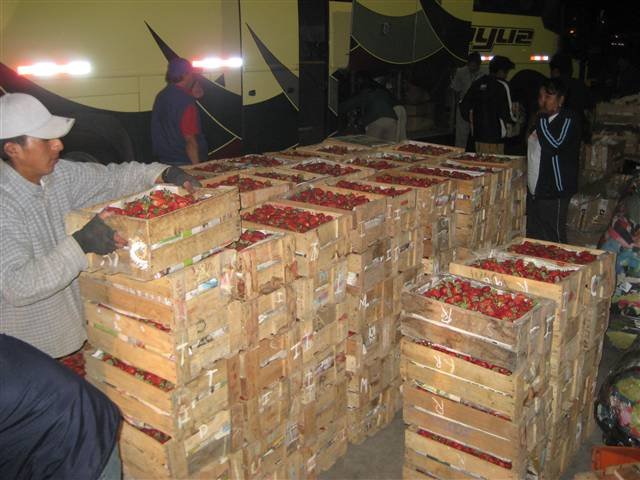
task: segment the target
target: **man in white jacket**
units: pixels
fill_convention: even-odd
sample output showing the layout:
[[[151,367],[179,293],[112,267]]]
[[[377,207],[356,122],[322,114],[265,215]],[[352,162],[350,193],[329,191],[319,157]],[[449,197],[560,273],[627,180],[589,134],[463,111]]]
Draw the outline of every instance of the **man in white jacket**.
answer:
[[[52,115],[36,98],[25,94],[5,94],[0,100],[0,180],[0,332],[21,339],[55,358],[66,356],[80,349],[86,338],[86,334],[77,277],[87,266],[86,253],[105,254],[125,245],[123,239],[102,221],[104,214],[96,216],[82,229],[70,236],[65,233],[64,218],[71,211],[147,189],[159,181],[192,188],[198,181],[178,168],[156,163],[149,164],[131,163],[106,165],[74,162],[58,158],[64,146],[60,139],[70,131],[75,120]]]

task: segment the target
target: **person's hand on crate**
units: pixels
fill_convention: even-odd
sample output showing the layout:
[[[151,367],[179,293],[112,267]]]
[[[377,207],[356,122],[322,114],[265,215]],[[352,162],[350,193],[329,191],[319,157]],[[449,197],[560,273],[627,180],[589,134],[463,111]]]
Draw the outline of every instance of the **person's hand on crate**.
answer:
[[[161,177],[162,182],[172,184],[184,188],[190,192],[193,193],[195,189],[201,187],[201,184],[195,176],[191,175],[180,168],[175,166],[171,166],[162,172]]]
[[[81,229],[72,234],[73,237],[80,246],[84,253],[95,253],[101,255],[106,255],[111,253],[117,249],[122,248],[127,245],[127,241],[117,232],[107,225],[103,220],[114,214],[112,212],[104,211],[95,216]]]

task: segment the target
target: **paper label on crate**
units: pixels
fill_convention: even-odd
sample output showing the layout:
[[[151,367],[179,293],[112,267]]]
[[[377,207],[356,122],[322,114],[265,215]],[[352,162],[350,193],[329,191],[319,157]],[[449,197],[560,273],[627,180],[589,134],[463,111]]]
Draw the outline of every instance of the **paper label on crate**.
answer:
[[[384,221],[384,216],[378,216],[365,222],[364,221],[364,226],[365,230],[377,227],[381,225]]]
[[[184,239],[185,239],[214,227],[221,223],[221,218],[215,218],[206,223],[181,232],[174,236],[160,241],[150,246],[150,248],[152,251]]]
[[[368,328],[368,343],[369,345],[375,342],[377,338],[377,330],[375,325],[370,325]]]
[[[339,296],[343,294],[346,290],[347,282],[347,276],[345,272],[343,271],[339,271],[336,277],[335,292],[337,296]]]
[[[357,273],[355,272],[348,272],[347,279],[347,284],[351,286],[356,286],[357,284]]]

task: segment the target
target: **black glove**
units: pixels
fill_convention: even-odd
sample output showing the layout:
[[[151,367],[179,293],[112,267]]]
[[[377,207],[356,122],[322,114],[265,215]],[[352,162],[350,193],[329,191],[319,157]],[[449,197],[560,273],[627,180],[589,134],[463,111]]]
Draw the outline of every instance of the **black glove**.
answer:
[[[201,187],[201,183],[193,176],[189,174],[180,168],[175,166],[171,166],[163,171],[161,177],[163,182],[175,185],[180,187],[184,187],[185,182],[189,181],[194,188]]]
[[[73,237],[77,242],[85,253],[95,253],[101,255],[109,254],[116,250],[116,245],[114,237],[115,231],[110,227],[97,215],[96,215],[81,229],[72,234]]]

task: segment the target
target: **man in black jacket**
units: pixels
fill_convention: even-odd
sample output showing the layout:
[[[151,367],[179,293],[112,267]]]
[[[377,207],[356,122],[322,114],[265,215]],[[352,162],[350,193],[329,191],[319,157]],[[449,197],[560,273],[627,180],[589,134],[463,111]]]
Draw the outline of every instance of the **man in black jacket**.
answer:
[[[463,117],[471,123],[471,135],[474,139],[477,152],[486,153],[504,153],[504,144],[507,132],[507,124],[515,122],[510,89],[506,79],[508,72],[515,67],[509,58],[502,56],[495,56],[491,61],[489,67],[489,75],[484,76],[473,82],[460,105],[460,110]]]
[[[530,135],[528,141],[528,186],[529,194],[527,200],[527,237],[555,242],[566,243],[566,223],[568,206],[571,196],[577,192],[578,162],[582,130],[580,115],[571,110],[564,108],[567,88],[561,78],[549,79],[541,88],[539,102],[541,109],[535,123],[535,129]]]

